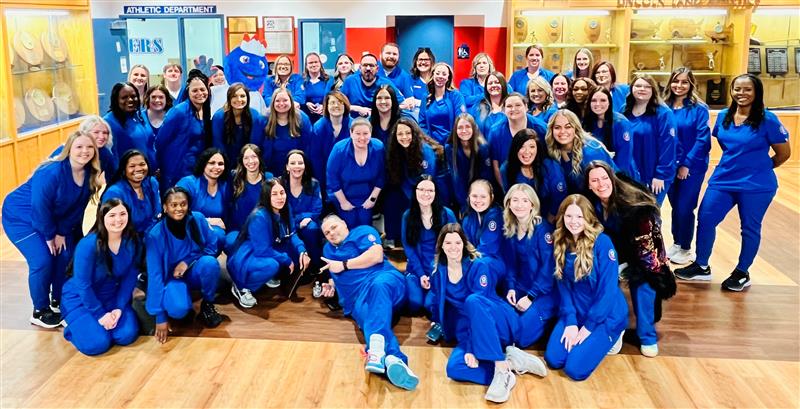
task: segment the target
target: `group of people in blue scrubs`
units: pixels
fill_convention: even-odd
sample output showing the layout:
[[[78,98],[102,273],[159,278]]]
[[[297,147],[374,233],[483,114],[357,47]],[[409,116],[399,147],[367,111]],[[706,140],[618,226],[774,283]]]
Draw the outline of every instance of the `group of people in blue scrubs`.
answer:
[[[710,128],[708,108],[697,96],[694,74],[687,68],[674,71],[663,100],[654,79],[637,74],[629,87],[617,82],[614,66],[579,49],[573,72],[561,76],[543,68],[544,49],[528,47],[525,66],[506,80],[484,52],[475,57],[469,77],[455,89],[453,69],[424,48],[416,53],[410,72],[398,66],[399,46],[388,42],[378,55],[363,53],[356,71],[328,76],[315,52],[306,56],[303,76],[294,72],[290,57],[279,57],[263,91],[268,115],[251,106],[251,91],[243,83],[230,84],[223,107],[211,113],[209,80],[198,70],[190,71],[181,94],[156,133],[141,106],[139,89],[131,83],[115,84],[107,116],[91,117],[3,203],[4,232],[28,261],[33,324],[51,329],[66,324],[65,337],[86,355],[102,354],[115,344],[128,345],[147,327],[161,344],[169,339],[170,321],[194,315],[192,289],[200,292],[199,320],[212,329],[226,320],[214,307],[226,269],[232,294],[242,309],[255,307],[262,287],[289,287],[291,295],[300,276],[313,276],[321,297],[334,300],[356,322],[367,341],[365,371],[385,375],[395,386],[412,391],[419,383],[391,328],[395,314],[424,315],[431,323],[427,338],[455,343],[445,370],[451,379],[487,385],[486,400],[506,402],[520,374],[546,375],[548,365],[575,380],[587,379],[606,355],[620,352],[629,311],[619,281],[628,282],[642,355],[658,356],[656,325],[663,315],[662,302],[676,294],[675,280],[710,280],[709,260],[717,226],[736,204],[743,228],[739,264],[721,287],[738,292],[750,285],[749,269],[759,247],[761,221],[778,188],[774,169],[789,158],[788,132],[764,104],[760,79],[745,73],[731,82],[732,103]],[[723,154],[699,202],[712,135],[719,139]],[[672,202],[672,247],[666,247],[659,208],[666,197]],[[90,199],[99,203],[95,222],[85,237],[80,225]],[[407,261],[404,273],[390,263],[383,249],[401,247]],[[523,350],[541,339],[547,344],[543,360]],[[561,102],[563,82],[581,89]],[[698,201],[696,253],[692,250]],[[672,272],[670,262],[689,265]],[[226,253],[225,270],[217,257]]]

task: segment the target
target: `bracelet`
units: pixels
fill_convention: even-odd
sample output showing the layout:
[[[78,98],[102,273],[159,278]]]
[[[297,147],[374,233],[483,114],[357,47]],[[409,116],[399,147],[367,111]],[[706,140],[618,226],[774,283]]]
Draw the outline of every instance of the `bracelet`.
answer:
[[[343,270],[344,271],[345,271],[349,270],[348,265],[348,260],[344,260],[343,262],[342,260]]]

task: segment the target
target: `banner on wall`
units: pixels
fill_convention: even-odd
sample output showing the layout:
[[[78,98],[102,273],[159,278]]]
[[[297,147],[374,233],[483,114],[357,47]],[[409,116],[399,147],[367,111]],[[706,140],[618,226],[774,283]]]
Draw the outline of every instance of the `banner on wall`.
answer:
[[[187,15],[217,14],[217,10],[215,5],[188,5],[184,6],[164,5],[151,5],[145,6],[131,5],[123,6],[123,14],[128,15]]]

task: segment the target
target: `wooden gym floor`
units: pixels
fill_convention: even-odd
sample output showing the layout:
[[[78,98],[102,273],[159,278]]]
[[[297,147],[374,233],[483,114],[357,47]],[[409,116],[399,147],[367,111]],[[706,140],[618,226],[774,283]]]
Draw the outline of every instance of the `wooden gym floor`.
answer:
[[[426,345],[424,334],[429,323],[423,318],[402,318],[394,329],[421,382],[416,392],[399,391],[382,378],[363,372],[362,340],[353,322],[329,310],[311,297],[309,287],[300,288],[298,299],[288,300],[273,292],[258,293],[259,305],[251,310],[241,310],[224,287],[219,308],[227,320],[217,329],[205,329],[197,322],[175,324],[173,337],[163,346],[150,337],[140,337],[131,347],[116,347],[101,357],[84,357],[64,340],[60,330],[43,330],[28,324],[30,310],[25,261],[3,234],[0,238],[0,407],[449,407],[490,407],[483,399],[485,387],[449,381],[443,373],[450,348]],[[555,370],[542,379],[528,375],[520,376],[508,407],[800,407],[800,168],[783,168],[778,171],[781,188],[765,219],[761,250],[751,270],[753,286],[742,294],[720,292],[719,285],[736,263],[739,247],[738,215],[731,213],[720,227],[712,260],[713,279],[712,283],[680,283],[677,295],[665,305],[664,319],[658,324],[660,356],[654,359],[642,357],[629,336],[620,355],[607,358],[589,380],[577,384]],[[665,235],[669,235],[669,203],[664,204]],[[540,356],[544,344],[540,342],[531,349]]]

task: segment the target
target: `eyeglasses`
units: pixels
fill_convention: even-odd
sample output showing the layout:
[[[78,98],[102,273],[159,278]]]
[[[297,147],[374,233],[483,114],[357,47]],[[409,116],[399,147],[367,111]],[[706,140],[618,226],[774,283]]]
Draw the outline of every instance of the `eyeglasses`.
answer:
[[[422,193],[433,194],[435,193],[435,189],[430,189],[418,188],[415,190]]]

